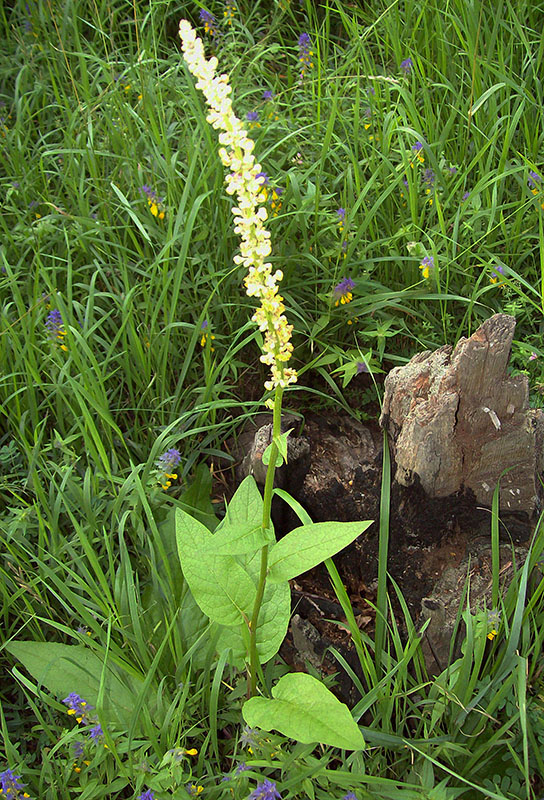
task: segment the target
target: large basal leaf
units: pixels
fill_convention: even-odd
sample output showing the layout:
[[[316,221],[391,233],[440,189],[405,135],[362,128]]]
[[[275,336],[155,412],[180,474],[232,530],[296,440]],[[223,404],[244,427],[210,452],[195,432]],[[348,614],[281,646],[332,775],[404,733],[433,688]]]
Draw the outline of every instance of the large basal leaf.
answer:
[[[286,635],[290,617],[290,589],[288,583],[275,583],[267,582],[265,590],[257,628],[257,650],[260,663],[263,664],[270,660],[278,651]],[[234,666],[243,668],[246,655],[246,648],[241,631],[241,626],[224,628],[221,632],[217,646],[219,652],[227,647],[232,648],[232,656],[228,661]]]
[[[104,671],[104,685],[102,699],[102,710],[106,720],[119,723],[124,727],[128,727],[133,713],[139,687],[137,686],[132,690],[120,679],[114,666],[106,665],[105,671],[103,658],[89,648],[82,645],[68,645],[60,643],[25,641],[13,641],[6,645],[6,649],[23,664],[39,685],[44,686],[61,700],[73,692],[77,693],[92,706],[96,708],[102,677]],[[126,679],[133,683],[138,680],[131,676]]]
[[[358,750],[364,748],[364,739],[347,706],[339,701],[320,681],[304,673],[292,673],[282,677],[272,689],[273,699],[254,697],[245,702],[242,711],[244,720],[251,727],[257,727],[267,731],[274,729],[286,736],[304,744],[316,742],[348,750]]]
[[[289,580],[307,571],[338,552],[348,545],[371,525],[373,521],[349,522],[336,522],[332,521],[309,524],[299,527],[290,532],[271,548],[269,556],[269,569],[268,576],[269,580],[277,582]]]
[[[212,620],[226,626],[239,624],[243,618],[251,616],[256,594],[256,587],[246,570],[232,556],[216,554],[210,546],[213,539],[212,534],[198,521],[178,508],[176,514],[176,535],[181,566],[194,598],[204,613]]]

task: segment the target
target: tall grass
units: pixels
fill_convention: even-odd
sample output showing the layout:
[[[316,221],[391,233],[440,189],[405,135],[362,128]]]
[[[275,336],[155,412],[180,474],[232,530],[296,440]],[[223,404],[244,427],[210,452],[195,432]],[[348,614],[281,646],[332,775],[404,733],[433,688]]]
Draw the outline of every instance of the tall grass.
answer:
[[[382,548],[376,641],[359,632],[335,566],[330,574],[350,625],[364,680],[353,674],[364,695],[355,709],[370,748],[340,761],[337,753],[260,739],[249,753],[239,741],[241,682],[215,648],[177,567],[172,515],[179,505],[211,525],[219,499],[218,460],[229,458],[226,441],[261,406],[263,373],[251,308],[232,258],[237,246],[214,137],[180,58],[176,30],[180,15],[198,22],[198,4],[182,2],[131,4],[122,0],[19,2],[0,10],[1,185],[0,304],[0,534],[2,541],[2,640],[83,642],[139,690],[128,729],[108,734],[108,750],[94,752],[90,767],[74,774],[68,746],[76,735],[59,714],[64,708],[6,655],[11,676],[0,691],[2,736],[8,765],[22,769],[35,797],[68,798],[81,783],[86,798],[135,796],[153,781],[158,796],[185,796],[184,783],[202,780],[207,797],[248,796],[258,775],[275,776],[284,797],[329,797],[352,791],[375,798],[535,797],[543,763],[542,634],[541,528],[501,602],[501,631],[492,643],[486,638],[485,613],[462,607],[458,620],[465,636],[463,654],[435,679],[426,674],[414,620],[394,621],[386,591],[387,481],[382,501]],[[518,321],[512,366],[529,374],[533,388],[542,383],[544,277],[542,80],[542,2],[403,2],[362,4],[285,2],[240,3],[231,27],[224,25],[218,56],[234,87],[238,114],[259,111],[259,126],[252,129],[262,167],[282,193],[279,214],[270,218],[275,260],[284,272],[285,303],[295,328],[295,364],[302,378],[286,400],[302,412],[317,404],[340,404],[350,414],[365,415],[355,401],[364,377],[343,388],[335,372],[369,349],[385,371],[423,348],[454,342],[496,311],[512,312]],[[182,454],[178,482],[166,493],[156,481],[155,462],[171,446]],[[300,83],[297,39],[303,31],[312,37],[313,68]],[[355,281],[352,303],[335,305],[334,287],[347,275]],[[60,311],[65,336],[53,338],[44,324],[52,310]],[[219,780],[243,756],[252,768],[221,785]],[[194,744],[200,752],[178,763],[165,753]],[[163,219],[153,215],[144,184],[162,198]],[[418,265],[432,255],[436,270],[425,280]],[[344,231],[339,230],[339,207],[347,209]],[[424,164],[415,159],[414,143],[421,142]],[[409,57],[413,68],[406,76],[399,64]],[[221,2],[208,8],[222,19]],[[283,666],[268,665],[268,680]]]

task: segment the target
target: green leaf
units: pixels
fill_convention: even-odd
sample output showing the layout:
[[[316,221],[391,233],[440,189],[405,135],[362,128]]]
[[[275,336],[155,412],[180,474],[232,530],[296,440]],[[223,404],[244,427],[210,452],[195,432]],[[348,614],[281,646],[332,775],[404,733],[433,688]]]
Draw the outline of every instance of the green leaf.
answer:
[[[255,584],[245,569],[230,555],[217,555],[210,546],[214,537],[201,523],[178,508],[176,514],[176,534],[179,556],[183,573],[194,597],[202,611],[212,620],[224,625],[237,625],[245,616],[250,618],[256,594]]]
[[[193,516],[213,531],[217,525],[217,519],[210,499],[212,487],[212,477],[208,466],[202,463],[197,466],[192,483],[179,499],[180,503],[187,506]]]
[[[207,549],[212,551],[218,555],[238,555],[250,553],[253,554],[256,550],[260,550],[264,545],[269,545],[275,542],[275,536],[272,528],[264,530],[259,524],[256,528],[252,522],[233,525],[222,525],[221,529],[212,537],[208,539]]]
[[[217,532],[224,526],[229,526],[233,527],[237,524],[244,524],[251,523],[255,527],[262,525],[263,511],[263,500],[254,478],[251,474],[245,478],[238,487],[230,501],[227,508],[225,517],[218,527]]]
[[[116,721],[125,727],[130,724],[137,696],[138,686],[133,691],[120,678],[115,667],[111,664],[104,665],[104,658],[84,645],[71,645],[50,642],[12,641],[5,648],[22,663],[39,685],[44,686],[61,700],[72,692],[76,692],[92,706],[96,707],[102,680],[103,682],[102,705],[101,710],[108,721]],[[135,681],[134,675],[129,680]]]
[[[349,750],[359,750],[364,748],[364,739],[347,706],[339,701],[321,682],[309,675],[302,673],[293,673],[283,676],[272,690],[273,699],[254,697],[245,702],[242,711],[244,720],[251,727],[257,727],[267,731],[274,729],[286,736],[304,744],[316,742]]]
[[[262,463],[266,466],[268,466],[270,459],[273,443],[270,443],[262,454]],[[276,457],[276,462],[275,466],[280,468],[283,464],[284,460],[280,454],[278,453]]]
[[[264,593],[257,629],[257,650],[260,663],[263,664],[270,660],[278,651],[286,635],[289,623],[291,608],[290,590],[288,582],[276,583],[267,582]],[[242,626],[236,628],[232,627],[222,629],[217,647],[218,652],[227,647],[231,647],[233,652],[230,662],[235,666],[243,668],[247,651],[242,632]]]
[[[283,460],[287,463],[288,460],[287,455],[287,450],[288,444],[287,442],[289,434],[294,430],[291,428],[277,436],[273,436],[273,441],[276,445],[279,453]]]
[[[307,571],[338,552],[348,545],[371,525],[373,521],[349,522],[338,522],[333,521],[309,524],[299,527],[290,532],[270,549],[268,579],[277,582],[289,580]]]

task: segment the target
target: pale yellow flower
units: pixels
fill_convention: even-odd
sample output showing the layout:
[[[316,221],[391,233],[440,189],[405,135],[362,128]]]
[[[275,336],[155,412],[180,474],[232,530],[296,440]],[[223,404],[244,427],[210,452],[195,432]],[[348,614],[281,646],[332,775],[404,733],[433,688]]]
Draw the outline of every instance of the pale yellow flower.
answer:
[[[269,232],[263,227],[268,215],[262,204],[266,201],[261,166],[253,156],[254,142],[248,136],[242,121],[234,114],[230,97],[231,91],[227,74],[216,75],[218,60],[214,57],[206,60],[202,41],[196,35],[189,22],[181,20],[179,29],[184,57],[190,72],[197,78],[196,87],[203,92],[210,109],[206,119],[219,133],[219,157],[229,173],[226,177],[226,194],[236,196],[236,205],[231,209],[234,216],[234,230],[240,237],[240,253],[233,258],[235,264],[244,266],[248,271],[244,281],[247,294],[259,298],[261,304],[252,318],[265,335],[261,361],[271,367],[271,380],[264,383],[267,390],[285,386],[297,380],[296,370],[284,366],[292,354],[291,334],[293,329],[284,315],[283,299],[278,293],[277,284],[284,278],[281,270],[274,271],[271,263],[266,260],[272,252]]]

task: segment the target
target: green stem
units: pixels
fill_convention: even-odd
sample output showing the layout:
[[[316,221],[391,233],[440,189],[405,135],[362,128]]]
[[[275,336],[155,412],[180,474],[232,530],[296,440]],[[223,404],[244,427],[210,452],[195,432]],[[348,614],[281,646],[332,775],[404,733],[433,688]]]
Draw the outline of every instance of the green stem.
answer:
[[[256,596],[250,624],[250,670],[249,692],[250,697],[256,693],[258,665],[259,663],[257,649],[257,630],[259,615],[265,590],[268,560],[268,544],[261,549],[261,564]],[[283,388],[277,387],[274,401],[273,414],[273,429],[272,434],[273,438],[269,461],[266,475],[263,502],[263,509],[262,527],[265,531],[270,527],[271,519],[271,508],[274,483],[274,477],[278,452],[279,451],[273,439],[281,434],[281,415]]]

